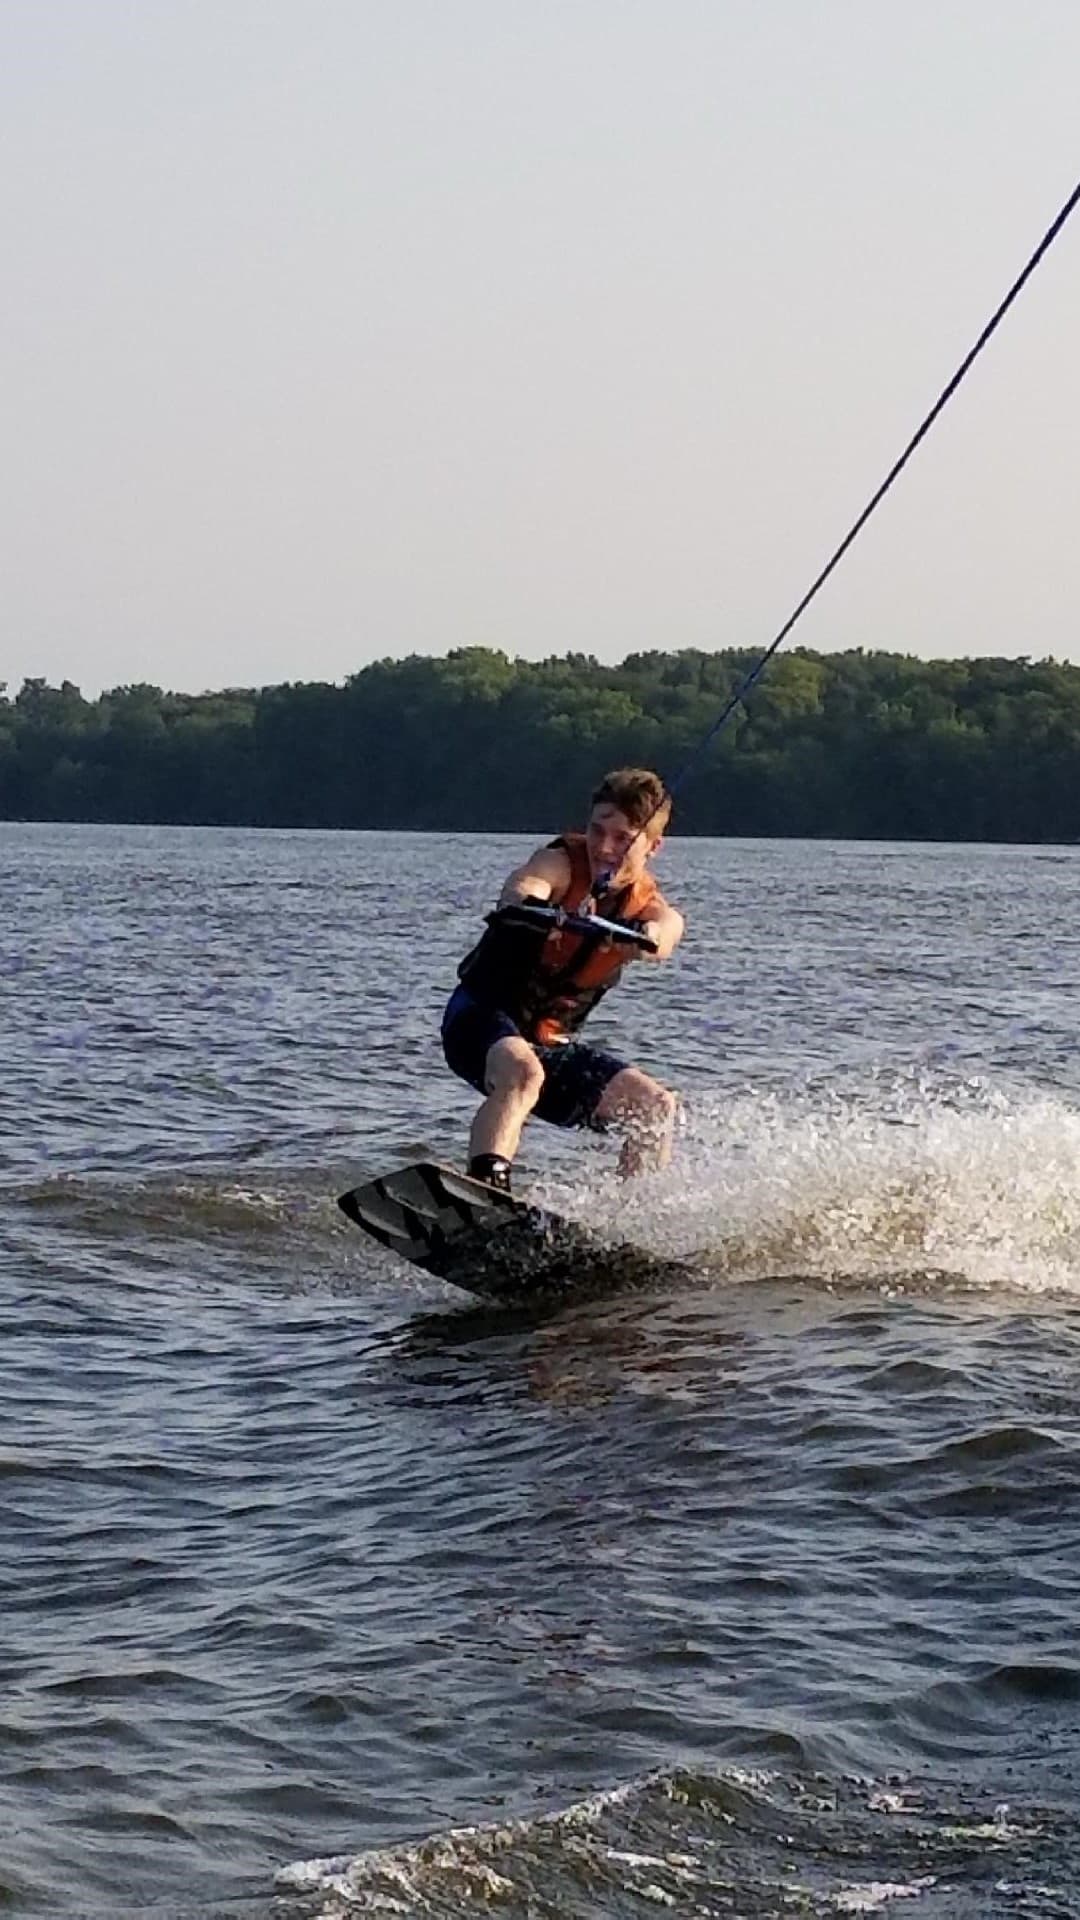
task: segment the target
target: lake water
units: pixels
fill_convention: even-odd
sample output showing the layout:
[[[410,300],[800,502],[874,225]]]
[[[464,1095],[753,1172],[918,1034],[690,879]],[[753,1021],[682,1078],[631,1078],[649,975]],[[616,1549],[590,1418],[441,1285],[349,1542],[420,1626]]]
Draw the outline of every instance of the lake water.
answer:
[[[436,1022],[457,962],[523,841],[492,839],[0,825],[0,1418],[0,1905],[15,1915],[460,1915],[628,1917],[908,1912],[933,1918],[1080,1914],[1080,1000],[1080,850],[671,841],[659,876],[689,917],[685,949],[668,969],[639,968],[597,1014],[593,1031],[680,1086],[685,1102],[672,1170],[619,1192],[608,1142],[529,1129],[521,1176],[579,1218],[688,1261],[683,1281],[527,1318],[484,1310],[368,1246],[333,1205],[337,1190],[405,1159],[461,1156],[473,1099],[441,1068]]]

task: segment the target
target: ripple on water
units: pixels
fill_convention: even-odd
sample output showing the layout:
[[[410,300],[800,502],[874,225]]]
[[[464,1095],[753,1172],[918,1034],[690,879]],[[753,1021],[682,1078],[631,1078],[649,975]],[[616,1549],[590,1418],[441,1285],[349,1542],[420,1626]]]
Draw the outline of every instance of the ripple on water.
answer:
[[[438,1005],[463,943],[460,914],[436,915],[416,946],[416,887],[478,903],[516,845],[457,841],[425,868],[425,843],[352,836],[219,836],[13,830],[0,850],[25,964],[0,976],[12,1003],[0,1097],[0,1383],[6,1422],[0,1441],[0,1798],[8,1900],[17,1912],[272,1915],[379,1910],[458,1914],[469,1891],[512,1914],[652,1914],[667,1903],[735,1914],[872,1911],[901,1902],[956,1917],[1067,1911],[1076,1881],[1075,1497],[1080,1436],[1080,1086],[1070,968],[1076,863],[1034,869],[1023,851],[671,846],[676,893],[693,911],[687,965],[626,987],[626,1027],[688,1096],[673,1169],[628,1191],[607,1180],[611,1144],[529,1132],[524,1175],[577,1216],[689,1263],[679,1285],[526,1315],[478,1313],[362,1242],[332,1198],[390,1161],[462,1149],[470,1099],[432,1065]],[[272,1895],[275,1864],[338,1855],[335,1887],[318,1871]],[[792,976],[774,993],[762,956],[780,952]]]

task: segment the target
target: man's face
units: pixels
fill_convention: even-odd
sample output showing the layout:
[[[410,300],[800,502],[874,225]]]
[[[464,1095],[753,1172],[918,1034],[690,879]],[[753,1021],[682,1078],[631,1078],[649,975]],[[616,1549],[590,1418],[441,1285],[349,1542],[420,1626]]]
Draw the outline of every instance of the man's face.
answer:
[[[622,811],[609,802],[594,804],[586,829],[586,843],[591,875],[594,880],[599,877],[609,878],[609,885],[625,885],[640,876],[652,851],[658,846],[660,837],[652,828],[636,828]]]

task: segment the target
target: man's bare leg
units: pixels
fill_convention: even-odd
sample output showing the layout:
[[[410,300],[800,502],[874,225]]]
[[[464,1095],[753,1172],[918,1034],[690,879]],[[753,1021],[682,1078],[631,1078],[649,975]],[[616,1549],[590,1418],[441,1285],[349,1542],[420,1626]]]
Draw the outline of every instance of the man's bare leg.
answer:
[[[596,1117],[620,1129],[624,1136],[617,1167],[619,1174],[626,1177],[663,1168],[670,1160],[677,1099],[675,1095],[637,1067],[627,1067],[614,1076],[606,1088],[596,1109]]]
[[[523,1038],[515,1036],[499,1040],[489,1050],[485,1064],[486,1097],[473,1120],[469,1142],[470,1162],[478,1156],[493,1156],[511,1162],[517,1152],[523,1127],[539,1098],[544,1082],[544,1070],[534,1050]]]

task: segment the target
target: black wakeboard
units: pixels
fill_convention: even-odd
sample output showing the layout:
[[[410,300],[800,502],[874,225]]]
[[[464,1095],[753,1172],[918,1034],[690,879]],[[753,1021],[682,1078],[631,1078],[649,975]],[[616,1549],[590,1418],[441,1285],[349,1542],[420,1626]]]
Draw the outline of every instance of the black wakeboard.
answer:
[[[491,1187],[443,1164],[423,1162],[392,1171],[339,1196],[338,1204],[347,1217],[382,1246],[419,1268],[481,1297],[518,1302],[558,1292],[578,1294],[658,1278],[673,1265],[632,1246],[608,1244],[584,1226]]]

